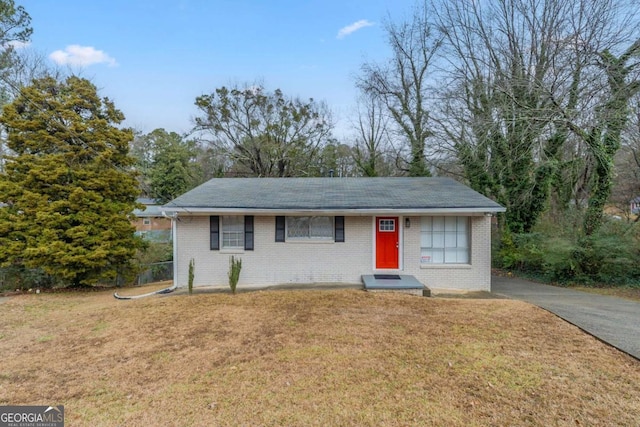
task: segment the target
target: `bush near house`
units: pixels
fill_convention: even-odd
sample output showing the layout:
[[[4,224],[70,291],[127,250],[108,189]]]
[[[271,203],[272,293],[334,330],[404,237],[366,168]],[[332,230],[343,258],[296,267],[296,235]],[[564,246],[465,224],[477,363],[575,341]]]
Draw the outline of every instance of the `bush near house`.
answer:
[[[564,284],[607,285],[625,285],[640,286],[640,223],[630,223],[614,220],[606,221],[600,230],[590,236],[584,236],[571,218],[555,222],[547,218],[541,221],[531,233],[503,235],[501,239],[494,239],[497,243],[494,247],[494,266],[523,273],[541,280]]]

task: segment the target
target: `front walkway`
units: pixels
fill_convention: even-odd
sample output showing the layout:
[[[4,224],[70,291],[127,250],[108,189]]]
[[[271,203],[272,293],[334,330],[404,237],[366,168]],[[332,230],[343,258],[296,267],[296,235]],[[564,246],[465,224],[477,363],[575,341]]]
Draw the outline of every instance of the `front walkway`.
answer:
[[[503,295],[513,299],[519,299],[538,306],[551,312],[582,329],[592,335],[627,353],[640,360],[640,302],[614,297],[588,293],[570,289],[540,284],[517,278],[492,276],[492,293]]]

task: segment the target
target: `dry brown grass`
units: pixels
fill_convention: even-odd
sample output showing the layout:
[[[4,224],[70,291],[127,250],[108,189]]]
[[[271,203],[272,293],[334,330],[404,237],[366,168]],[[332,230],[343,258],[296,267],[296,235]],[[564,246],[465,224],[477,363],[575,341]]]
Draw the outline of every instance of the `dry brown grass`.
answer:
[[[320,291],[269,291],[238,294],[175,295],[117,302],[110,293],[31,295],[14,297],[0,306],[0,404],[64,404],[68,426],[337,425],[547,426],[606,425],[634,426],[640,423],[640,363],[546,312],[521,302],[506,300],[431,299],[395,294],[371,294],[355,290]]]

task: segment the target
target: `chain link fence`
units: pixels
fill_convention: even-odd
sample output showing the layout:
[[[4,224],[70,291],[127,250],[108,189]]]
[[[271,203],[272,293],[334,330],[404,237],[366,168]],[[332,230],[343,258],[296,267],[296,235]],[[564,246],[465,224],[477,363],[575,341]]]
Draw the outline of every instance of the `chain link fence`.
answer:
[[[160,262],[145,265],[146,268],[139,273],[136,280],[136,285],[143,285],[149,283],[160,281],[171,280],[173,279],[173,261],[168,261],[164,262]]]
[[[134,285],[143,285],[149,283],[169,280],[173,280],[173,261],[166,261],[142,265],[139,274],[133,279],[131,275],[121,274],[119,271],[115,278],[108,280],[101,280],[99,285],[120,287]],[[50,288],[55,286],[55,282],[48,276],[43,273],[38,269],[29,269],[18,272],[11,269],[0,268],[0,291],[19,289],[36,288]]]

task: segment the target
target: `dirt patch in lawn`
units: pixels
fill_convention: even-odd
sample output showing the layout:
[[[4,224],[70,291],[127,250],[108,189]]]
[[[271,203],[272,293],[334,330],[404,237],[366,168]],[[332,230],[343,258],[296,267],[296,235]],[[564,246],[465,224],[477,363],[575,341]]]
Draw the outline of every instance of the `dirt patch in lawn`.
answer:
[[[412,425],[482,426],[495,425],[573,426],[578,425],[635,425],[640,411],[640,363],[595,339],[545,311],[519,301],[506,300],[434,299],[395,294],[373,294],[355,290],[275,291],[229,294],[172,295],[117,302],[110,293],[26,295],[14,297],[0,307],[0,404],[64,404],[68,426],[225,425],[370,425],[381,426]]]

